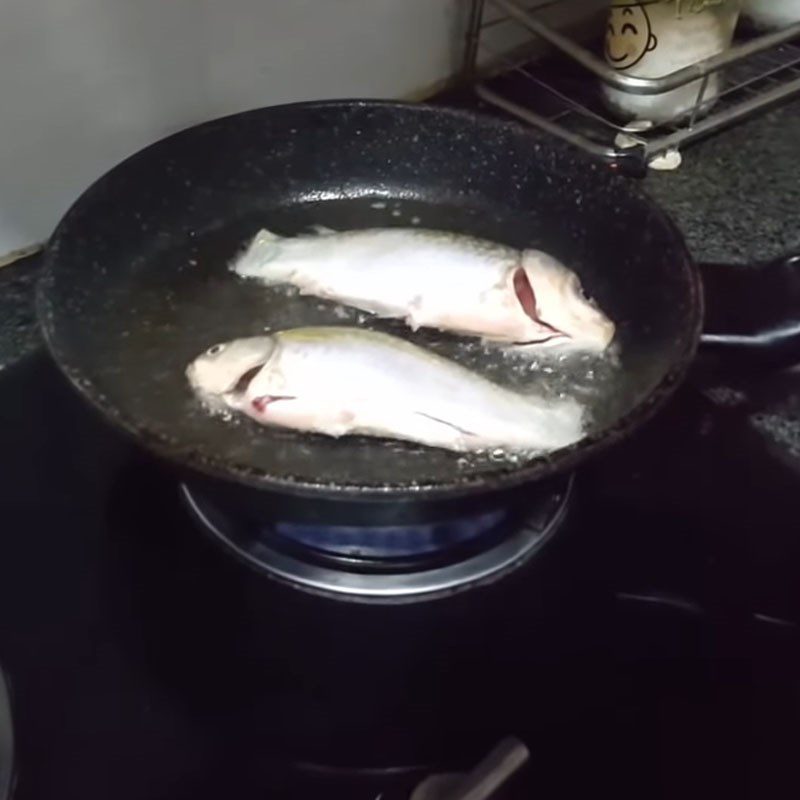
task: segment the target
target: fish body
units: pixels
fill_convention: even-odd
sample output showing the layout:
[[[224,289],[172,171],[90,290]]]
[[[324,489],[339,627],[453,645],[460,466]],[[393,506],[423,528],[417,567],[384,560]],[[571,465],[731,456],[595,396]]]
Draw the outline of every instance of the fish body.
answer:
[[[338,327],[294,329],[217,345],[198,357],[187,369],[188,379],[199,396],[216,407],[227,406],[263,424],[331,435],[361,434],[401,439],[457,451],[475,451],[500,448],[510,451],[543,452],[565,447],[582,438],[582,411],[575,401],[534,399],[500,386],[447,359],[392,336],[362,329]]]
[[[583,294],[578,276],[544,252],[530,249],[521,251],[503,245],[463,235],[422,229],[386,228],[282,237],[262,229],[231,266],[237,274],[269,285],[290,284],[304,293],[340,302],[383,317],[401,318],[412,328],[431,327],[503,342],[524,345],[565,345],[588,350],[603,350],[614,336],[614,324]]]

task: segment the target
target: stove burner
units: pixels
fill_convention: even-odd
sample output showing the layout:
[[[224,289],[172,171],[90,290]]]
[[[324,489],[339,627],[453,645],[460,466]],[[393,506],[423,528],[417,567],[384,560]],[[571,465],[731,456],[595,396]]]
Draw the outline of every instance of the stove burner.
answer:
[[[191,485],[181,484],[181,495],[192,517],[214,539],[259,570],[307,591],[374,601],[408,600],[467,589],[496,579],[527,561],[552,537],[564,519],[572,489],[572,476],[532,485],[523,501],[508,505],[496,505],[478,513],[444,521],[398,525],[328,525],[245,518]]]
[[[509,508],[499,508],[475,515],[450,520],[416,524],[363,526],[307,524],[292,522],[275,522],[270,527],[275,534],[295,543],[335,556],[353,559],[383,559],[410,558],[439,553],[456,548],[496,531],[508,523],[511,512]]]

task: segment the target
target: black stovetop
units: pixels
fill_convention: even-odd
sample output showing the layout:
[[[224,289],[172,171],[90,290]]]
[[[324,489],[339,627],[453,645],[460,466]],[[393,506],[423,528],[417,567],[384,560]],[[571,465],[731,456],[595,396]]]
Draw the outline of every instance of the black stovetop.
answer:
[[[578,545],[587,593],[564,619],[585,619],[569,632],[577,641],[519,691],[516,734],[532,747],[532,765],[518,783],[519,796],[580,797],[606,789],[621,797],[775,797],[791,795],[800,784],[788,777],[800,732],[800,604],[796,585],[800,563],[800,452],[788,445],[800,418],[800,372],[730,380],[697,374],[650,426],[577,475]],[[250,623],[227,558],[189,525],[178,503],[175,479],[108,428],[70,390],[40,347],[0,371],[0,509],[0,656],[13,686],[18,752],[17,800],[52,798],[311,797],[390,797],[411,779],[377,772],[368,777],[290,768],[279,744],[310,725],[313,713],[326,705],[300,677],[277,690],[278,702],[266,710],[242,697],[232,712],[216,701],[237,683],[246,653],[226,640],[229,630]],[[391,698],[397,709],[412,701],[409,686],[383,685],[378,675],[369,690]],[[421,769],[468,767],[478,754],[444,748],[446,763],[424,764]],[[536,636],[516,639],[518,662],[541,662]],[[359,637],[333,622],[330,646],[352,647]],[[260,606],[291,628],[292,605]],[[486,686],[463,686],[464,705],[484,695]],[[366,722],[381,731],[392,704]],[[406,655],[424,665],[422,652]],[[268,732],[255,720],[266,715]]]

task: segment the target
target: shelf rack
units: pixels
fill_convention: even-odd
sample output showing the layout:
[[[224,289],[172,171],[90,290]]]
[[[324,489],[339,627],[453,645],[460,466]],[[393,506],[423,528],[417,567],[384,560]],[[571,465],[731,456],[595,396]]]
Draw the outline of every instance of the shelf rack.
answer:
[[[556,4],[557,0],[543,0],[530,7],[516,0],[471,0],[462,75],[482,100],[624,169],[642,173],[654,157],[800,94],[800,45],[793,40],[800,39],[800,23],[769,33],[738,38],[728,50],[659,78],[635,77],[609,67],[596,49],[579,43],[547,23],[542,12]],[[608,110],[601,97],[600,82],[624,92],[637,95],[659,94],[694,82],[698,82],[698,96],[693,110],[644,130],[636,130]],[[489,38],[489,30],[503,24],[515,25],[529,38],[527,44],[515,49],[516,56],[493,51]],[[710,74],[722,70],[722,88],[710,111],[700,113]],[[554,48],[559,57],[533,61],[523,55],[539,39]],[[484,60],[492,65],[488,72],[479,66]],[[559,0],[565,5],[576,0]],[[492,6],[491,19],[486,11]]]

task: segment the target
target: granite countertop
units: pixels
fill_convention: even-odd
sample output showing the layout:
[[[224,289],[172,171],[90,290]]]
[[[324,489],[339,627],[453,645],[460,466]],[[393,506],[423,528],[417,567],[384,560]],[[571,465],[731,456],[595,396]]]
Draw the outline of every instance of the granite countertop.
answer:
[[[650,195],[669,211],[687,239],[690,249],[698,262],[740,265],[753,265],[800,252],[800,222],[797,217],[800,206],[800,101],[794,101],[764,115],[756,117],[702,141],[685,146],[683,165],[675,172],[650,172],[643,182]]]
[[[653,198],[669,211],[687,238],[690,249],[698,261],[736,265],[752,265],[800,251],[800,224],[797,219],[800,206],[800,101],[796,101],[685,148],[683,165],[675,172],[651,172],[644,180],[644,185]],[[34,255],[0,269],[0,371],[39,346],[40,338],[36,327],[33,298],[42,255]],[[467,105],[479,106],[474,97]]]
[[[39,347],[41,340],[37,325],[34,304],[35,289],[41,262],[41,255],[37,254],[0,268],[0,375],[13,364]]]

